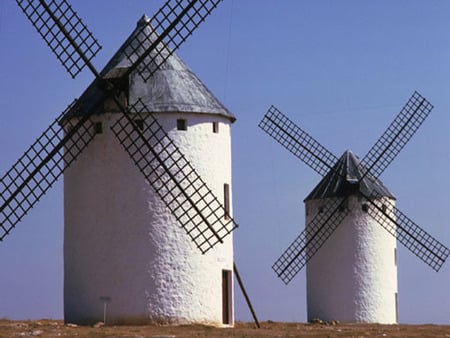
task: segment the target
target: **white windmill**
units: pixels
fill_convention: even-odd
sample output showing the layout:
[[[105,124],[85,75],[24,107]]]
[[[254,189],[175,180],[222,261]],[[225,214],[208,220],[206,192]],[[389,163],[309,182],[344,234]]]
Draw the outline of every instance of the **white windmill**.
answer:
[[[0,240],[4,238],[64,172],[65,225],[64,244],[64,301],[65,321],[88,324],[105,319],[110,323],[200,323],[221,326],[233,326],[233,269],[237,273],[233,260],[232,231],[237,225],[232,218],[230,127],[235,118],[210,92],[173,52],[205,19],[221,0],[167,1],[151,20],[144,17],[131,35],[102,71],[98,73],[91,61],[101,47],[66,0],[52,1],[17,0],[18,4],[69,73],[74,77],[87,66],[96,78],[79,99],[60,115],[0,180]]]
[[[102,298],[108,299],[108,322],[125,322],[188,323],[233,324],[232,288],[233,253],[232,236],[228,236],[204,256],[200,252],[167,206],[164,199],[172,204],[181,191],[167,181],[167,175],[158,164],[141,168],[159,187],[157,192],[131,160],[120,142],[123,132],[119,126],[122,115],[106,104],[92,119],[96,125],[97,135],[73,165],[64,174],[64,297],[66,321],[84,323],[101,319],[103,309]],[[213,200],[202,202],[196,194],[203,194],[202,190],[188,186],[195,180],[190,172],[194,168],[221,203],[217,207],[225,206],[220,216],[227,224],[231,214],[231,150],[230,127],[235,118],[213,95],[176,55],[172,54],[158,70],[145,82],[138,71],[130,73],[128,90],[123,92],[129,103],[139,108],[139,113],[130,112],[130,116],[154,149],[169,157],[164,162],[174,167],[177,176],[186,175],[184,189],[201,209]],[[111,78],[129,68],[134,55],[126,56],[130,43],[145,51],[157,38],[148,18],[144,17],[139,22],[135,30],[101,73],[103,77]],[[76,104],[66,113],[63,125],[66,129],[77,122],[82,114],[92,115],[92,111],[83,108],[102,96],[97,86],[91,86],[79,99],[80,105]],[[192,236],[200,236],[199,240],[206,242],[199,247],[205,252],[209,247],[209,240],[199,234],[205,229],[193,229]],[[156,120],[168,134],[173,144],[167,139],[158,140],[160,131],[154,129]],[[127,148],[134,147],[140,151],[145,145],[128,140]],[[174,144],[185,157],[185,162],[178,158]],[[155,156],[147,154],[142,158],[156,162]],[[156,52],[151,52],[149,58],[157,58]]]
[[[324,177],[312,192],[305,198],[306,224],[310,227],[315,216],[333,207],[337,200],[348,197],[337,212],[345,216],[333,234],[309,262],[306,266],[307,282],[307,309],[309,322],[317,317],[328,321],[394,323],[398,322],[397,307],[397,277],[396,254],[396,239],[386,231],[368,214],[369,204],[358,194],[358,190],[347,182],[359,182],[359,187],[368,196],[376,196],[372,200],[394,219],[395,198],[383,185],[379,180],[373,180],[362,173],[359,160],[350,151],[346,151],[337,162],[330,173]]]
[[[398,323],[397,289],[396,239],[437,272],[450,254],[450,250],[431,236],[395,207],[395,198],[378,178],[406,144],[431,111],[432,105],[416,91],[385,132],[361,161],[348,151],[339,159],[274,107],[270,108],[258,126],[264,131],[322,176],[324,177],[305,200],[306,212],[306,228],[271,267],[286,284],[306,265],[307,269],[307,300],[308,320],[319,319],[327,321],[338,320],[343,322]]]

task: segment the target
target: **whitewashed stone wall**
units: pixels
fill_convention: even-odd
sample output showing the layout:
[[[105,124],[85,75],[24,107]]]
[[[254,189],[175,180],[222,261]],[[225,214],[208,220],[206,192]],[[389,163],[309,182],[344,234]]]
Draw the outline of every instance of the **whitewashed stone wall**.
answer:
[[[225,242],[202,255],[130,159],[109,128],[118,116],[114,114],[107,114],[97,117],[103,124],[103,134],[98,135],[81,156],[65,174],[64,185],[65,228],[64,233],[64,302],[65,322],[88,324],[103,320],[103,297],[110,297],[107,306],[107,322],[112,324],[149,322],[166,324],[201,323],[222,326],[222,269],[233,271],[233,253],[232,236],[227,236]],[[223,183],[231,184],[231,154],[230,121],[217,115],[195,114],[165,114],[154,115],[203,178],[219,200],[223,201]],[[188,119],[188,131],[176,131],[176,118]],[[219,121],[219,134],[212,132],[212,121]],[[233,323],[233,307],[231,303],[231,318]]]
[[[327,321],[337,320],[343,322],[376,323],[392,324],[397,322],[396,313],[397,274],[396,259],[396,239],[362,210],[362,205],[365,201],[356,196],[350,196],[348,200],[349,213],[340,225],[307,265],[307,303],[308,321],[315,319],[321,319]],[[332,199],[306,201],[306,219],[307,225],[317,213],[319,209]],[[391,200],[383,198],[383,203],[395,203]]]

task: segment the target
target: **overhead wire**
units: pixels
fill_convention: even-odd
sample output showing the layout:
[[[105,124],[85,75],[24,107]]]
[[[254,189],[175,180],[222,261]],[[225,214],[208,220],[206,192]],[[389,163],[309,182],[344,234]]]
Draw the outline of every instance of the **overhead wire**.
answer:
[[[231,1],[229,16],[229,20],[228,33],[226,48],[225,67],[224,83],[223,101],[226,105],[227,101],[228,87],[229,80],[230,56],[231,45],[232,35],[233,17],[234,7],[234,0]]]

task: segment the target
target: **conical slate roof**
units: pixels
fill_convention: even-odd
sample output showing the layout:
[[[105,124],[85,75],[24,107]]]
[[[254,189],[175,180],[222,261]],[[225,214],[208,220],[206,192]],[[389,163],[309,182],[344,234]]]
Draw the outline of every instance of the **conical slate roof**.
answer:
[[[355,194],[359,190],[367,196],[375,195],[379,197],[383,196],[396,199],[383,184],[380,180],[374,178],[369,174],[364,177],[359,183],[359,189],[357,183],[363,175],[361,171],[360,162],[358,158],[350,151],[346,151],[336,163],[333,168],[319,183],[307,197],[305,200],[322,199],[336,197],[346,197]]]
[[[139,99],[143,101],[149,112],[171,112],[216,114],[228,118],[233,122],[236,118],[227,108],[223,106],[201,81],[183,62],[174,52],[146,83],[136,71],[132,72],[128,80],[128,100],[131,105]],[[130,59],[137,60],[137,55],[126,56],[125,52],[129,52],[129,46],[132,42],[137,54],[142,53],[158,36],[149,23],[150,19],[144,15],[138,22],[136,28],[103,69],[100,74],[105,79],[119,79],[131,65]],[[98,80],[94,80],[79,99],[77,103],[65,117],[69,117],[95,113],[101,113],[104,109],[106,93],[98,84]],[[151,52],[150,57],[155,57],[155,53]]]

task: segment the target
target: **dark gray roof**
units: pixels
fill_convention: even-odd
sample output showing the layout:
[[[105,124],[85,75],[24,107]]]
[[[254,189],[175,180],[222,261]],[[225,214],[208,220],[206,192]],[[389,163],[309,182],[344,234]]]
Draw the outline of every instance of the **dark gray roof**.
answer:
[[[130,105],[135,103],[140,97],[150,112],[176,112],[217,114],[234,121],[235,117],[208,89],[200,80],[183,62],[174,52],[146,83],[136,71],[132,72],[128,80],[129,91],[128,96]],[[106,79],[116,79],[121,77],[131,65],[130,59],[134,60],[138,57],[134,55],[127,57],[125,52],[133,40],[134,47],[139,51],[135,54],[141,53],[157,38],[157,34],[149,23],[150,19],[144,15],[138,22],[137,26],[130,36],[114,55],[101,72],[101,76]],[[96,79],[86,90],[80,98],[74,108],[65,117],[91,113],[105,101],[105,91],[99,85]],[[149,58],[156,57],[152,51]],[[101,113],[98,108],[94,113]]]
[[[315,199],[321,199],[335,197],[344,197],[355,194],[360,190],[367,196],[369,196],[373,193],[378,196],[383,196],[396,199],[383,184],[380,180],[373,178],[370,174],[365,176],[359,183],[359,190],[356,184],[363,175],[362,173],[359,159],[350,151],[346,151],[336,163],[333,168],[319,183],[306,198],[305,201]]]

